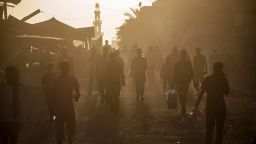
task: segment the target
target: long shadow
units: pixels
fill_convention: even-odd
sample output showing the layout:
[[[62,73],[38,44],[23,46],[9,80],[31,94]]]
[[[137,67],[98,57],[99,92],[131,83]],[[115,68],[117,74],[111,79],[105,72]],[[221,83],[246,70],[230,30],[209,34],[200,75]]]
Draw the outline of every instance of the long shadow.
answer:
[[[103,105],[101,105],[97,104],[99,103],[98,96],[90,96],[86,101],[82,110],[88,119],[86,122],[82,122],[80,125],[79,129],[83,132],[79,134],[79,136],[78,141],[87,142],[95,144],[118,144],[119,142],[119,116],[118,114],[114,114],[110,112],[108,107]]]
[[[150,122],[150,118],[151,116],[149,108],[144,101],[137,101],[135,104],[135,110],[133,116],[133,117],[139,124],[139,126],[137,130],[141,130],[142,134],[144,134],[149,131],[150,127],[151,127]]]

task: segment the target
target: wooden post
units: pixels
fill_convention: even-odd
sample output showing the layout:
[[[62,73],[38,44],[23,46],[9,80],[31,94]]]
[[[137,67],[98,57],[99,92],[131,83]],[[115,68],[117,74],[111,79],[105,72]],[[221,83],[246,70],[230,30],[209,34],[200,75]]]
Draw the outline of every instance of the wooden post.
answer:
[[[4,16],[4,20],[7,20],[8,16],[7,11],[7,2],[6,1],[2,2],[5,4],[3,4]]]

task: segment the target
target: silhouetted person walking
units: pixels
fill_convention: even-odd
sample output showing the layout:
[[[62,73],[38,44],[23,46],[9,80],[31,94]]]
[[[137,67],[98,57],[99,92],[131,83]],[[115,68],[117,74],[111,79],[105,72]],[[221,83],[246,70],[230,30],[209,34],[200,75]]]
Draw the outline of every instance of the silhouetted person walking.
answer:
[[[149,46],[147,52],[146,51],[147,67],[147,79],[149,83],[150,84],[154,84],[155,78],[155,71],[157,66],[156,66],[158,58],[155,51],[154,50],[153,46]]]
[[[49,113],[49,117],[50,121],[52,121],[54,116],[53,109],[53,87],[55,76],[56,76],[53,70],[54,66],[54,64],[52,63],[47,63],[46,68],[46,72],[42,77],[42,90],[44,94],[46,102],[48,106]]]
[[[137,51],[137,56],[132,60],[131,71],[131,77],[132,75],[135,83],[136,91],[137,101],[139,98],[143,100],[144,98],[144,90],[146,78],[147,61],[142,55],[142,51],[139,47],[136,51]]]
[[[217,131],[216,138],[216,144],[222,144],[223,142],[223,130],[226,114],[226,106],[224,96],[229,94],[229,84],[223,71],[223,63],[219,62],[215,62],[213,68],[213,74],[205,78],[203,82],[201,87],[201,91],[194,109],[197,109],[200,102],[202,98],[204,93],[207,93],[206,110],[206,144],[211,144],[212,142],[212,136],[213,134],[214,128],[216,125],[216,133]]]
[[[63,143],[64,135],[64,124],[67,127],[68,143],[71,144],[73,143],[73,138],[75,134],[75,112],[74,107],[73,98],[77,101],[78,101],[80,96],[79,85],[75,77],[69,75],[69,64],[67,61],[63,61],[59,63],[60,69],[60,75],[55,78],[53,89],[54,91],[54,104],[53,102],[54,107],[54,111],[56,118],[57,141],[58,144],[62,144]],[[75,90],[75,95],[74,93]]]
[[[124,72],[124,68],[125,66],[124,61],[122,57],[120,57],[120,50],[115,50],[115,54],[118,61],[121,63],[123,70]]]
[[[119,97],[122,85],[125,85],[124,73],[123,70],[124,70],[122,65],[117,57],[115,52],[111,52],[110,55],[110,61],[107,63],[105,77],[106,75],[106,93],[109,105],[110,104],[111,112],[116,112],[117,110],[118,105],[119,101]]]
[[[193,62],[193,66],[195,77],[196,85],[198,86],[195,88],[199,89],[200,85],[200,83],[201,85],[204,79],[204,77],[207,73],[207,64],[205,56],[202,54],[201,53],[201,48],[196,48],[196,56],[194,58]]]
[[[180,59],[175,63],[174,76],[174,87],[176,88],[180,103],[181,107],[181,116],[185,116],[183,117],[186,118],[186,112],[187,96],[188,90],[192,79],[194,82],[194,86],[195,84],[194,77],[194,73],[192,67],[192,65],[186,50],[183,49],[181,52]]]
[[[169,87],[168,84],[168,79],[167,74],[168,76],[167,69],[167,65],[166,60],[162,65],[161,71],[160,74],[162,82],[163,90],[163,94],[165,94],[165,93]]]
[[[115,50],[115,55],[117,60],[121,63],[122,69],[122,76],[124,84],[123,82],[124,85],[125,83],[125,64],[123,59],[120,55],[120,50]],[[120,92],[121,92],[121,91],[120,90]]]
[[[167,56],[165,64],[166,66],[166,87],[165,85],[166,89],[165,87],[166,90],[171,88],[174,79],[174,75],[175,63],[178,61],[179,57],[179,52],[177,48],[177,46],[175,46],[172,50],[170,54]]]
[[[27,106],[27,101],[25,89],[21,83],[19,81],[19,74],[18,70],[14,67],[12,66],[8,66],[5,71],[5,82],[1,84],[0,89],[0,143],[2,138],[2,144],[17,144],[18,142],[18,138],[21,127],[25,122],[26,121],[28,116],[27,109],[26,104]]]
[[[94,83],[98,83],[96,82],[97,80],[97,73],[98,57],[99,57],[98,54],[97,50],[95,45],[92,45],[92,48],[89,50],[88,55],[88,95],[91,95],[94,88],[93,89]]]
[[[100,94],[101,100],[101,104],[107,104],[106,93],[106,78],[105,76],[107,63],[109,62],[109,47],[105,46],[103,48],[103,52],[101,56],[99,58],[97,65],[97,76],[98,86]]]

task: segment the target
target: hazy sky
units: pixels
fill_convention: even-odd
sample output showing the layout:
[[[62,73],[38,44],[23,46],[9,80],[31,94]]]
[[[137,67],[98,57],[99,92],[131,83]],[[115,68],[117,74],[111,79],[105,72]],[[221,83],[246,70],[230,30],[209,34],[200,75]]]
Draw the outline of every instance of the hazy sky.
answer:
[[[138,7],[138,3],[141,2],[145,5],[151,5],[153,0],[24,0],[14,9],[10,10],[10,14],[20,19],[38,9],[39,9],[43,12],[28,20],[27,22],[34,23],[46,20],[53,16],[57,19],[74,27],[92,26],[93,21],[94,17],[94,11],[96,1],[100,4],[100,8],[102,12],[101,16],[103,21],[102,27],[104,34],[104,39],[108,39],[111,40],[115,35],[115,28],[121,25],[124,19],[124,12],[130,11],[129,8],[132,7]]]

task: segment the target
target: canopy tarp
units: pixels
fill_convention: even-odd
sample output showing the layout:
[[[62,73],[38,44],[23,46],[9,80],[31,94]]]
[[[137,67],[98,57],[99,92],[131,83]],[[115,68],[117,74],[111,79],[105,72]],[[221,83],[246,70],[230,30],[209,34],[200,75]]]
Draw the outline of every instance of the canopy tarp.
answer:
[[[3,2],[12,3],[16,5],[22,1],[20,0],[0,0],[0,2]]]
[[[32,24],[27,23],[19,20],[16,18],[12,16],[9,16],[7,20],[2,23],[0,23],[1,37],[9,36],[10,35],[12,36],[25,34],[29,33],[30,30],[31,32]]]
[[[95,36],[94,27],[82,27],[84,28],[80,28],[76,29],[77,33],[77,37],[80,37],[85,40],[87,38],[91,38]]]
[[[21,21],[16,18],[12,16],[9,16],[8,20],[4,21],[0,26],[1,33],[1,37],[4,37],[9,35],[14,37],[16,36],[23,35],[30,36],[28,35],[35,36],[48,37],[65,39],[68,40],[79,40],[84,41],[88,38],[94,37],[94,28],[92,27],[78,28],[77,29],[59,21],[54,18],[52,18],[46,21],[40,22],[35,24],[31,24]]]
[[[62,38],[72,40],[82,40],[82,41],[86,40],[86,39],[94,36],[94,30],[92,27],[86,28],[81,28],[77,29],[66,24],[61,22],[54,18],[51,18],[51,19],[39,23],[33,24],[32,29],[29,34],[34,35],[44,36]]]

